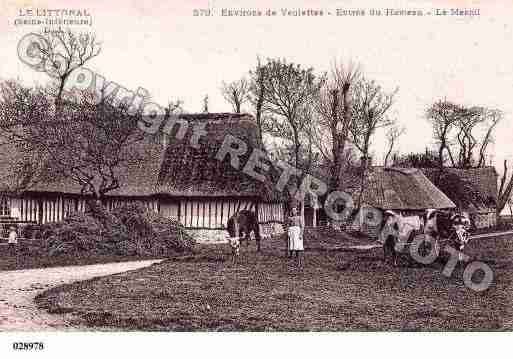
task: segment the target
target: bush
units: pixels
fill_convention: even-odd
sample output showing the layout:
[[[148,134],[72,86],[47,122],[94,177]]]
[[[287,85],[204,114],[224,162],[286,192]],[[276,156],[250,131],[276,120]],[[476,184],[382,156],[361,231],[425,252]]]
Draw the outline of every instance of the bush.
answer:
[[[41,238],[41,229],[39,225],[35,224],[25,224],[20,227],[20,232],[19,232],[21,237],[31,239],[36,239]]]
[[[39,229],[42,234],[44,251],[52,255],[88,253],[95,254],[167,256],[177,253],[192,251],[194,244],[194,240],[185,231],[182,225],[175,221],[165,218],[138,205],[127,205],[110,211],[100,206],[93,207],[89,213],[77,213],[70,216],[61,222],[46,224]]]

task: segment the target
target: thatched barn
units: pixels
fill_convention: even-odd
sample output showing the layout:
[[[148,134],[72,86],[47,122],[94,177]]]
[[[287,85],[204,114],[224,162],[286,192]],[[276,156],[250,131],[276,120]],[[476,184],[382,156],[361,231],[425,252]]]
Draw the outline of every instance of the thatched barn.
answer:
[[[117,171],[120,181],[120,188],[107,194],[103,204],[110,208],[127,203],[139,203],[167,217],[176,219],[193,232],[209,236],[224,228],[229,217],[242,208],[256,211],[264,234],[268,232],[270,224],[283,222],[283,203],[266,176],[264,181],[255,179],[243,170],[254,148],[258,148],[256,123],[249,114],[210,113],[181,115],[181,123],[173,128],[170,133],[140,142],[137,147],[138,156]],[[60,220],[73,211],[84,211],[87,197],[81,194],[79,185],[67,178],[54,176],[47,181],[39,182],[24,191],[14,191],[16,179],[12,164],[13,158],[5,150],[0,162],[0,170],[4,174],[0,178],[0,219],[43,223]],[[239,139],[247,145],[247,152],[239,156],[240,168],[233,168],[229,154],[220,161],[217,157],[227,135]],[[193,138],[196,125],[206,132],[199,132],[199,140]]]
[[[378,234],[378,227],[373,220],[367,220],[364,216],[372,216],[371,212],[365,211],[365,207],[371,207],[379,209],[383,211],[388,210],[392,210],[405,216],[422,216],[426,209],[453,209],[457,207],[453,202],[425,176],[421,170],[412,168],[386,168],[379,166],[373,166],[368,169],[367,174],[364,180],[363,189],[361,193],[361,203],[363,210],[361,210],[354,221],[350,225],[353,230],[357,230],[375,238]],[[360,195],[360,186],[347,189],[346,190],[351,193],[356,202]]]
[[[201,145],[196,148],[190,144],[192,131],[188,131],[183,139],[178,139],[175,132],[164,138],[165,149],[154,193],[159,199],[159,212],[167,216],[178,218],[185,227],[197,230],[206,230],[206,235],[213,230],[221,230],[225,226],[229,217],[239,210],[249,209],[258,213],[259,222],[264,226],[263,233],[267,233],[270,224],[283,222],[284,210],[279,194],[275,191],[270,178],[266,174],[263,182],[245,173],[244,166],[248,161],[253,149],[259,149],[256,123],[252,116],[241,114],[221,114],[182,115],[181,119],[186,120],[191,129],[198,124],[204,124],[207,134],[202,138]],[[220,160],[220,151],[228,135],[243,141],[248,148],[239,158],[240,164],[237,169],[232,166],[230,155]]]
[[[460,211],[469,213],[472,217],[477,228],[486,228],[496,226],[496,217],[497,183],[498,175],[493,165],[488,167],[467,169],[453,168],[444,168],[440,176],[437,168],[421,169],[431,181],[454,202]]]

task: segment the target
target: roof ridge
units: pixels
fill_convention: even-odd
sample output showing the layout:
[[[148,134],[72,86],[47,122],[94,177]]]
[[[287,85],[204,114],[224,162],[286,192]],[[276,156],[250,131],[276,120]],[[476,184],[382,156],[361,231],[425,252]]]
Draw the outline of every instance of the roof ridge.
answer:
[[[238,113],[220,112],[218,113],[183,113],[176,115],[180,118],[190,120],[221,120],[225,121],[230,120],[254,120],[254,118],[251,114],[245,113]]]
[[[419,172],[419,169],[415,168],[411,168],[393,167],[385,167],[384,170],[387,171],[393,171],[401,173],[405,175],[411,175],[415,174]]]

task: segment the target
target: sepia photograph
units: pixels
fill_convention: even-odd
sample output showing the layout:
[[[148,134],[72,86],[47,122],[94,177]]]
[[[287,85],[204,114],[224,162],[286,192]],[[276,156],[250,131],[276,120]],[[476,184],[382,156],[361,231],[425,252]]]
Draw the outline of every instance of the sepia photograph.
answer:
[[[513,50],[513,3],[506,0],[319,0],[235,1],[231,0],[153,1],[5,0],[0,7],[0,355],[10,356],[20,352],[51,357],[104,355],[245,356],[313,356],[344,355],[409,357],[435,355],[418,347],[441,347],[439,352],[459,356],[498,355],[513,328]]]

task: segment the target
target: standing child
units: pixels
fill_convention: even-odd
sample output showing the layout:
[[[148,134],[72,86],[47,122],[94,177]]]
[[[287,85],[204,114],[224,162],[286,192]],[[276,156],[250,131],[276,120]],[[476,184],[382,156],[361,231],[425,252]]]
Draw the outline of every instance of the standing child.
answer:
[[[10,253],[15,254],[16,252],[16,247],[18,243],[16,228],[17,227],[11,226],[9,230],[8,240],[8,244],[10,249]]]
[[[299,268],[303,266],[303,250],[304,252],[303,240],[304,224],[302,218],[298,214],[297,207],[292,207],[291,212],[291,216],[289,216],[287,221],[288,225],[288,240],[289,258],[292,258],[293,254],[296,256]]]

